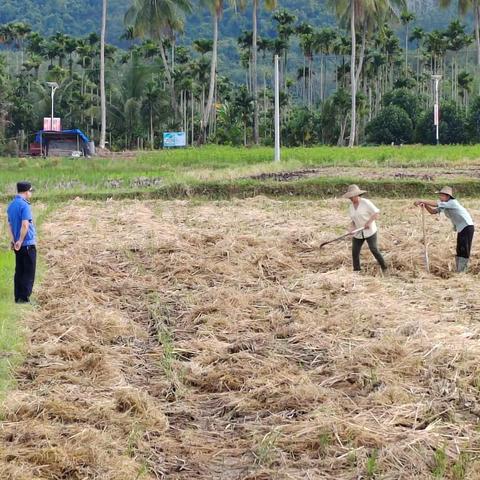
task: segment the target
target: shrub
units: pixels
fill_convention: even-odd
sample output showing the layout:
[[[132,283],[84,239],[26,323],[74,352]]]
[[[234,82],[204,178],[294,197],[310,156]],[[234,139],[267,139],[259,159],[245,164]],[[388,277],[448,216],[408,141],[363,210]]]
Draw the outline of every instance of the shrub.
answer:
[[[391,91],[386,94],[383,99],[383,105],[386,107],[393,105],[402,108],[408,115],[413,125],[414,129],[421,113],[420,97],[405,88],[399,88]]]
[[[447,103],[440,107],[440,127],[439,129],[440,143],[445,144],[464,144],[469,142],[467,128],[467,124],[464,112],[453,103]],[[415,138],[418,143],[429,144],[436,144],[436,130],[434,124],[433,109],[424,113],[421,117],[417,126],[415,134]]]
[[[386,107],[380,112],[378,116],[369,123],[366,128],[367,140],[372,143],[387,144],[396,143],[394,144],[411,143],[413,136],[413,125],[409,116],[405,110],[395,105],[391,105]]]

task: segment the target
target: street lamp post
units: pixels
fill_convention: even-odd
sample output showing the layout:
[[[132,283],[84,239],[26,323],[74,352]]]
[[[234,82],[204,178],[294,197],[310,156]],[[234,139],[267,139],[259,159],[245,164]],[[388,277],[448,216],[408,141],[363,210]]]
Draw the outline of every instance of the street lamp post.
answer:
[[[46,82],[47,86],[51,87],[51,119],[50,130],[53,131],[54,127],[53,125],[54,121],[54,99],[55,93],[59,86],[57,82]]]
[[[439,127],[440,121],[439,98],[439,85],[442,78],[442,75],[432,75],[432,78],[435,84],[435,90],[434,113],[434,124],[436,128],[436,142],[438,146],[439,144]]]

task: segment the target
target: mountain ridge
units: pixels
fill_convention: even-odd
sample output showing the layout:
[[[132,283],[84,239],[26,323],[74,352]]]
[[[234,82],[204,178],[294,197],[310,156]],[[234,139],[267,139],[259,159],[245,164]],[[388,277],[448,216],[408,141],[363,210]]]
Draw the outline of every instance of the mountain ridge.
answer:
[[[24,21],[30,24],[34,30],[45,35],[51,35],[60,32],[76,36],[82,36],[100,30],[101,0],[21,0],[3,0],[0,12],[0,24],[16,21]],[[285,8],[298,16],[299,21],[307,21],[316,27],[334,25],[334,20],[326,5],[326,0],[284,0],[279,2],[280,8]],[[444,26],[456,16],[455,9],[441,10],[436,6],[437,0],[409,0],[409,6],[418,16],[417,23],[428,30]],[[187,20],[183,37],[186,44],[197,38],[211,37],[211,23],[208,11],[196,3],[193,13]],[[116,0],[109,2],[108,38],[110,43],[122,45],[120,38],[124,30],[123,17],[132,0]],[[235,40],[242,31],[251,28],[250,12],[234,13],[231,8],[226,10],[221,25],[221,35]],[[274,34],[271,12],[260,11],[260,35],[270,36]]]

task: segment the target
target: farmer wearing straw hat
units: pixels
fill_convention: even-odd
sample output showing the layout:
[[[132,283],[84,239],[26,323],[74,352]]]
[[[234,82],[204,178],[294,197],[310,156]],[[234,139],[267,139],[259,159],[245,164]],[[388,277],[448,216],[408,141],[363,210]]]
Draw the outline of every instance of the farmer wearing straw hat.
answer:
[[[457,272],[466,272],[469,260],[474,233],[474,224],[470,214],[455,198],[451,187],[447,186],[436,192],[439,196],[439,201],[435,202],[423,200],[416,201],[414,205],[424,207],[431,214],[439,214],[443,212],[446,217],[450,219],[457,234],[456,261],[456,268]]]
[[[362,190],[356,185],[350,185],[342,198],[350,199],[351,203],[349,213],[352,222],[350,231],[352,235],[352,253],[353,267],[354,271],[361,271],[360,260],[360,256],[361,248],[366,240],[371,252],[379,264],[383,272],[386,272],[387,266],[383,257],[378,248],[377,239],[377,227],[375,222],[379,215],[380,211],[371,201],[361,197],[367,192]],[[353,232],[359,229],[363,229],[355,233]]]

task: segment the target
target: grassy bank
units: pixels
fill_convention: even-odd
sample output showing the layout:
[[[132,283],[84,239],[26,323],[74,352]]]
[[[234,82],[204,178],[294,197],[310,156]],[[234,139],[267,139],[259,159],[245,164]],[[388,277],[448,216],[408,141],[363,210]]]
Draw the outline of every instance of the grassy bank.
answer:
[[[431,196],[444,184],[415,180],[360,180],[353,177],[335,178],[316,177],[309,179],[304,179],[293,182],[281,182],[246,179],[213,181],[197,181],[173,183],[155,188],[131,189],[116,189],[45,191],[41,191],[35,195],[36,201],[49,202],[64,202],[77,198],[81,198],[89,200],[124,199],[164,199],[200,197],[214,200],[218,199],[241,198],[253,197],[259,195],[271,197],[286,197],[327,198],[340,196],[351,183],[359,182],[369,192],[370,196],[392,198],[410,198],[420,196]],[[471,180],[448,182],[461,197],[480,197],[480,181]],[[6,201],[11,195],[2,194],[0,199]]]
[[[365,167],[378,169],[407,167],[414,168],[457,167],[476,164],[480,158],[479,146],[440,147],[418,146],[396,147],[373,147],[352,149],[325,147],[283,149],[282,163],[272,163],[272,149],[263,147],[247,149],[227,147],[210,146],[202,148],[144,153],[132,158],[94,159],[42,159],[38,158],[18,159],[0,159],[0,195],[9,195],[14,192],[15,184],[19,179],[28,179],[34,182],[39,194],[46,196],[60,194],[64,197],[83,196],[89,197],[98,193],[109,193],[119,196],[162,189],[166,191],[173,186],[190,185],[195,188],[198,183],[236,181],[242,178],[266,172],[291,171],[304,168],[325,167]]]

